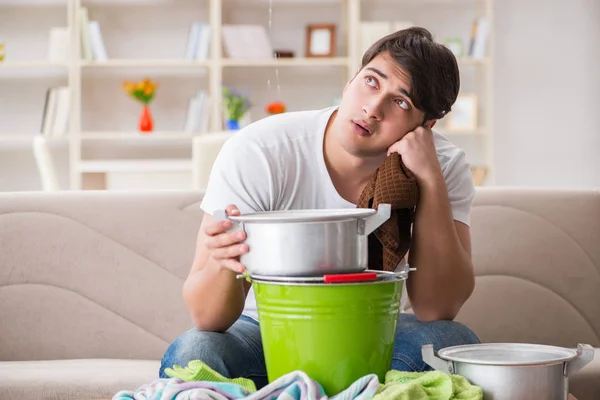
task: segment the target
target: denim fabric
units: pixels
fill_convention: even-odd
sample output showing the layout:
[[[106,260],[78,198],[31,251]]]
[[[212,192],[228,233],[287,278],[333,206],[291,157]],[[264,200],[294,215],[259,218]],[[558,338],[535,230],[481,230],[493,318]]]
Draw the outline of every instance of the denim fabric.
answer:
[[[258,322],[243,314],[225,333],[205,332],[192,329],[179,336],[168,348],[162,360],[158,376],[165,379],[164,369],[176,365],[184,367],[192,360],[201,360],[221,374],[229,378],[242,377],[252,379],[259,389],[268,383],[259,326]],[[398,323],[391,369],[418,372],[432,369],[422,361],[421,346],[427,344],[433,344],[435,350],[456,345],[480,343],[477,337],[470,329],[457,322],[447,321],[419,322],[413,314],[401,314]]]

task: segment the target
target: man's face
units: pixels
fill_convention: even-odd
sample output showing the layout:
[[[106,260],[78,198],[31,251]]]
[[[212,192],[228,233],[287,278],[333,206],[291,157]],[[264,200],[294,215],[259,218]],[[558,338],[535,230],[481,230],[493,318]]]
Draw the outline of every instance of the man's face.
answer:
[[[335,121],[335,134],[339,142],[346,152],[359,157],[369,157],[387,154],[387,148],[399,140],[405,135],[423,123],[424,113],[413,106],[409,94],[411,93],[410,78],[392,58],[386,53],[381,53],[367,65],[346,85]]]

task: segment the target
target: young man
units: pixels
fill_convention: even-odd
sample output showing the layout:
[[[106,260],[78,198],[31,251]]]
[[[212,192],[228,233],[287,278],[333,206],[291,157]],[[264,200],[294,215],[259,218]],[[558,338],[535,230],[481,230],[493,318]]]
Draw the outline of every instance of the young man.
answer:
[[[162,361],[160,376],[165,378],[164,369],[175,365],[186,366],[190,360],[200,359],[225,376],[252,378],[259,387],[267,383],[266,372],[254,297],[248,282],[235,278],[244,269],[237,257],[250,250],[244,243],[244,232],[226,232],[231,226],[230,221],[215,222],[211,216],[215,210],[226,208],[229,214],[286,209],[354,208],[362,191],[376,170],[391,152],[399,152],[406,167],[415,175],[419,188],[419,202],[416,208],[412,244],[409,254],[410,264],[418,269],[407,280],[407,290],[414,314],[402,314],[399,320],[392,365],[393,369],[411,371],[428,369],[421,357],[421,345],[431,343],[437,349],[454,345],[475,343],[479,340],[468,328],[452,321],[473,290],[474,276],[470,253],[469,215],[474,192],[470,171],[463,152],[431,129],[437,120],[450,111],[459,91],[459,72],[455,58],[449,50],[434,41],[430,33],[423,28],[410,28],[382,38],[363,55],[362,67],[344,89],[340,106],[319,110],[286,113],[260,120],[243,129],[225,144],[217,159],[201,206],[205,213],[197,239],[197,252],[189,275],[183,287],[183,296],[196,327],[180,336],[168,349]]]

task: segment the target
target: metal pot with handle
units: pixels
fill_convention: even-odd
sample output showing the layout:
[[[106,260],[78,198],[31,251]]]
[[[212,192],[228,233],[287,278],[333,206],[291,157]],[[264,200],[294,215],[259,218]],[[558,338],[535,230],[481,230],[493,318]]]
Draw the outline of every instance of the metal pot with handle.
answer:
[[[368,208],[343,209],[296,210],[259,212],[227,217],[225,211],[221,210],[214,213],[213,218],[217,220],[228,218],[234,222],[233,229],[240,229],[245,231],[247,235],[245,242],[249,248],[248,252],[240,257],[240,261],[246,268],[250,276],[316,276],[335,273],[352,273],[365,271],[368,266],[368,236],[390,218],[391,204],[380,204],[377,210]]]
[[[594,348],[586,344],[579,344],[577,350],[560,347],[532,344],[508,343],[492,343],[457,346],[441,349],[436,356],[432,345],[422,346],[422,359],[434,369],[463,376],[471,383],[482,388],[484,400],[523,400],[527,399],[568,400],[568,378],[593,360],[594,356]]]

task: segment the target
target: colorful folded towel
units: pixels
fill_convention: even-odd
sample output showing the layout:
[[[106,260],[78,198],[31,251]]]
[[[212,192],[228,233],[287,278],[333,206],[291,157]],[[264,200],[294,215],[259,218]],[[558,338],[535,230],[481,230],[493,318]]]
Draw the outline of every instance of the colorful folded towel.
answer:
[[[186,367],[175,366],[164,370],[171,379],[158,379],[133,391],[119,391],[112,400],[236,400],[240,399],[255,400],[329,400],[320,384],[301,371],[296,371],[283,376],[257,391],[254,381],[246,378],[226,378],[198,359],[188,363]],[[463,376],[451,375],[438,371],[421,372],[421,373],[390,370],[385,377],[385,383],[381,385],[376,374],[367,375],[357,380],[344,391],[334,396],[330,400],[482,400],[483,396],[482,389],[469,383]]]
[[[247,389],[235,383],[227,382],[194,381],[186,382],[179,378],[159,379],[134,391],[119,391],[112,400],[232,400],[236,399],[259,400],[329,400],[320,384],[310,378],[304,372],[296,371],[279,378],[257,391],[252,393]],[[371,400],[380,386],[377,376],[373,374],[361,378],[356,381],[347,389],[331,398],[331,400]]]
[[[134,391],[120,391],[113,396],[112,400],[204,400],[208,399],[217,400],[226,400],[247,398],[251,393],[246,389],[234,383],[210,382],[205,381],[185,382],[178,378],[174,378],[166,379],[162,378],[156,380],[149,384],[144,385]]]
[[[229,383],[237,384],[250,392],[255,392],[256,388],[255,384],[251,379],[243,378],[226,378],[216,371],[215,371],[202,361],[198,360],[191,360],[185,368],[175,365],[171,368],[165,368],[165,374],[172,378],[178,378],[186,382],[195,381],[203,381]]]
[[[391,370],[385,375],[385,382],[372,400],[483,400],[483,394],[482,389],[469,383],[463,376],[446,374],[440,371],[416,372],[406,372]]]

